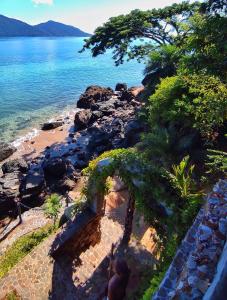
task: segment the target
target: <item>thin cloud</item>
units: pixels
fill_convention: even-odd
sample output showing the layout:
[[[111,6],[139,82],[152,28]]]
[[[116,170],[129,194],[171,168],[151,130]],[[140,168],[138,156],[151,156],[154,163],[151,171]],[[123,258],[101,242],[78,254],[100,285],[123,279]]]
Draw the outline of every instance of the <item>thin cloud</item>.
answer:
[[[43,4],[52,5],[53,4],[53,0],[32,0],[33,3],[37,5],[39,4]]]

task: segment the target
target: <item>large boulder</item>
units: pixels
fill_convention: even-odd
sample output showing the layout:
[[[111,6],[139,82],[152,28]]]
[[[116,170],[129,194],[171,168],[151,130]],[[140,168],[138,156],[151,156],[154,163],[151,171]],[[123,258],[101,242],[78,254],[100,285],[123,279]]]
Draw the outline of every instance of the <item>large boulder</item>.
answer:
[[[92,110],[92,114],[90,119],[90,123],[93,123],[99,119],[103,117],[103,113],[101,111],[97,110],[93,111]]]
[[[89,129],[90,139],[88,145],[88,149],[90,153],[101,152],[111,149],[112,144],[111,143],[112,134],[106,132],[100,128],[96,127],[94,127]]]
[[[11,211],[11,212],[15,210],[15,200],[19,197],[20,193],[20,187],[22,178],[20,172],[15,172],[11,173],[7,173],[0,177],[0,216],[4,216],[2,215],[7,214]]]
[[[13,199],[19,196],[19,192],[21,180],[22,178],[20,173],[18,172],[12,172],[14,173],[9,173],[5,174],[1,179],[0,177],[0,188],[1,186],[0,198],[7,199]]]
[[[11,156],[16,150],[17,149],[13,146],[9,144],[2,142],[0,142],[0,161],[2,161]]]
[[[16,159],[5,162],[2,166],[2,170],[4,174],[8,173],[12,173],[13,172],[18,171],[23,173],[27,171],[28,167],[28,166],[27,162],[23,159],[22,158],[20,159]]]
[[[50,177],[59,178],[63,177],[67,170],[67,161],[62,158],[52,158],[44,162],[43,167],[44,172],[45,176],[46,177]]]
[[[84,110],[82,110],[77,112],[75,115],[74,123],[75,127],[75,129],[79,130],[84,129],[87,127],[90,121],[92,114],[90,110],[88,109]]]
[[[125,91],[127,90],[127,84],[125,83],[117,83],[115,89],[115,91],[122,91],[120,92]]]
[[[103,115],[108,116],[113,114],[115,110],[115,100],[110,99],[109,101],[108,99],[108,101],[97,104],[98,111],[100,111]]]
[[[138,120],[131,120],[125,127],[125,146],[128,147],[134,146],[134,145],[140,141],[140,136],[142,132],[143,132],[145,128],[144,124]]]
[[[43,124],[41,128],[42,130],[47,131],[45,130],[50,130],[54,129],[63,125],[65,123],[62,121],[55,121],[51,122],[48,122]]]
[[[38,166],[36,169],[30,170],[26,177],[24,178],[23,183],[21,187],[21,194],[23,195],[36,196],[40,194],[43,190],[45,186],[45,181],[44,174],[42,168],[38,168]]]
[[[113,94],[114,93],[112,89],[110,88],[105,88],[98,86],[89,86],[86,90],[80,97],[77,103],[77,107],[80,108],[82,108],[89,109],[91,106],[93,104],[100,101],[105,101],[109,99]]]
[[[124,90],[123,92],[122,90],[122,94],[120,98],[121,101],[125,101],[129,102],[133,100],[134,98],[135,100],[134,92],[133,94],[132,90]]]

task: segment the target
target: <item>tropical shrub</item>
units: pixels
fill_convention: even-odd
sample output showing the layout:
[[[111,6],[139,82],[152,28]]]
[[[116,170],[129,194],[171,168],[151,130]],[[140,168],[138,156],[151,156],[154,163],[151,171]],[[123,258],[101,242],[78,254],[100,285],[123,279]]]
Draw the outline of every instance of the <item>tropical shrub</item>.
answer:
[[[227,117],[227,88],[219,79],[212,76],[207,76],[194,75],[190,76],[180,76],[168,77],[162,80],[158,86],[154,94],[149,97],[149,121],[151,128],[154,126],[160,126],[167,127],[171,124],[177,126],[181,131],[184,130],[190,131],[194,129],[200,132],[201,136],[207,140],[211,141],[215,139],[220,127],[222,127],[226,121]]]
[[[166,170],[166,175],[172,185],[178,196],[179,201],[171,204],[171,206],[175,212],[175,219],[176,229],[178,233],[178,238],[180,241],[189,226],[192,220],[196,215],[202,203],[202,199],[203,193],[201,192],[197,192],[197,188],[193,179],[193,171],[196,165],[190,165],[189,160],[189,156],[185,156],[182,160],[178,165],[172,165],[172,172]]]
[[[55,226],[57,218],[58,216],[59,211],[60,213],[61,203],[61,199],[59,195],[57,194],[53,194],[49,196],[48,196],[45,201],[44,208],[44,212],[47,217],[53,220]]]
[[[189,19],[188,30],[190,32],[185,39],[181,47],[183,55],[181,57],[181,70],[188,74],[199,73],[210,75],[214,75],[222,80],[226,82],[227,78],[227,74],[226,70],[227,66],[226,58],[227,48],[226,42],[227,34],[227,17],[220,17],[220,15],[211,14],[209,15],[196,13]]]
[[[212,175],[218,174],[219,176],[224,175],[226,175],[227,171],[227,152],[221,151],[220,150],[208,149],[208,154],[207,156],[208,160],[206,164],[206,165],[208,168],[208,169],[207,173],[214,174]]]

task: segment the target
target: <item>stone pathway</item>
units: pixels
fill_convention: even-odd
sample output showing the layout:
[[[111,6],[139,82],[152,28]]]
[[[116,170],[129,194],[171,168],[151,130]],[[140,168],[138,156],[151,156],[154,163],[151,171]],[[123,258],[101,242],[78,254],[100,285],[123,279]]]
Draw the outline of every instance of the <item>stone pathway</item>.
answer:
[[[107,284],[107,278],[108,256],[111,248],[111,244],[119,241],[123,233],[123,227],[119,223],[114,221],[105,215],[101,220],[101,241],[93,247],[91,247],[79,257],[71,258],[64,255],[54,260],[49,256],[49,252],[56,237],[56,233],[48,238],[36,248],[11,270],[5,277],[0,280],[0,300],[12,290],[16,290],[23,300],[45,300],[49,299],[60,300],[96,300]],[[131,269],[135,269],[135,266],[142,266],[146,268],[148,263],[151,266],[153,262],[151,254],[139,245],[133,242],[126,255],[130,265]],[[134,276],[134,281],[139,282],[139,278],[141,270],[136,269]]]
[[[7,248],[13,244],[18,238],[41,227],[42,227],[47,224],[50,220],[46,218],[42,210],[33,210],[33,209],[23,213],[23,223],[19,225],[19,220],[18,218],[10,223],[8,227],[0,233],[0,240],[5,236],[7,237],[1,241],[0,246],[0,256],[5,252]]]
[[[88,284],[92,289],[94,282],[87,283],[87,281],[92,274],[97,271],[97,268],[110,250],[112,242],[116,242],[122,234],[122,227],[106,217],[102,217],[101,224],[102,235],[100,243],[81,254],[80,259],[83,263],[70,273],[68,269],[72,270],[73,262],[69,265],[69,260],[65,257],[55,262],[48,254],[56,235],[51,236],[38,246],[8,273],[4,278],[0,280],[0,300],[8,293],[14,289],[16,290],[23,300],[38,300],[53,299],[89,299],[79,295],[86,291],[81,286],[87,284],[86,292],[88,289]]]
[[[96,299],[100,292],[104,291],[108,276],[107,272],[108,264],[108,259],[105,257],[109,255],[112,243],[117,243],[123,235],[123,227],[117,223],[105,216],[101,220],[101,241],[93,247],[90,247],[87,251],[82,253],[79,257],[75,257],[75,258],[63,256],[57,259],[57,262],[61,267],[64,271],[66,275],[74,284],[77,288],[75,291],[74,297],[76,297],[72,299],[86,299],[91,300]],[[60,299],[59,295],[61,288],[58,284],[58,286],[53,287],[52,294],[53,292],[53,299]],[[69,298],[63,298],[66,299],[71,299]]]

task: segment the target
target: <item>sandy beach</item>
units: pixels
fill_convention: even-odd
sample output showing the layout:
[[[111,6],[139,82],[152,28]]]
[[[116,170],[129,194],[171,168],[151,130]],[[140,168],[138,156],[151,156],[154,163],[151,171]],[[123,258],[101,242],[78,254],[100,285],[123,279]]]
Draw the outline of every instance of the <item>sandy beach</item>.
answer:
[[[34,137],[26,139],[20,143],[17,147],[17,151],[11,156],[6,160],[16,159],[22,157],[28,161],[33,159],[38,156],[42,155],[43,151],[48,147],[54,148],[55,144],[56,146],[60,143],[68,142],[67,141],[69,134],[73,129],[73,120],[75,113],[74,110],[69,116],[65,117],[56,118],[56,120],[61,120],[65,123],[61,126],[52,130],[47,130],[45,131],[40,129]]]
[[[73,111],[67,112],[67,116],[62,115],[50,121],[64,121],[64,125],[52,130],[46,130],[46,131],[39,129],[34,137],[31,137],[23,141],[18,145],[16,145],[17,150],[14,154],[4,161],[15,159],[23,157],[24,159],[28,161],[32,160],[41,155],[42,155],[46,147],[51,147],[52,151],[54,151],[55,147],[57,151],[60,144],[67,144],[69,141],[69,134],[70,132],[74,133],[74,120],[75,112],[80,109],[71,109]],[[132,92],[135,97],[145,88],[142,86],[132,88]]]

